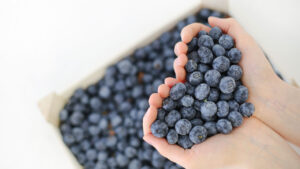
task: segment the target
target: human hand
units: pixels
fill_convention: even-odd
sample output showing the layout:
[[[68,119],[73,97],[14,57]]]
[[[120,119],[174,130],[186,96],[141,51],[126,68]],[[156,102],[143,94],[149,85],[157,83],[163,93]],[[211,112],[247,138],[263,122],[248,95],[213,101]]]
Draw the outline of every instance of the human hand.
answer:
[[[239,63],[243,70],[242,83],[248,88],[249,92],[248,102],[254,103],[256,112],[253,115],[277,132],[287,140],[299,146],[300,146],[300,134],[296,134],[300,129],[299,120],[300,122],[300,112],[298,111],[300,107],[299,101],[300,97],[300,90],[289,85],[278,78],[264,54],[253,38],[232,18],[224,19],[210,17],[208,21],[212,27],[217,26],[221,28],[223,32],[227,33],[234,38],[236,47],[241,51],[242,55],[241,61]],[[174,51],[178,57],[174,62],[174,68],[177,81],[184,81],[186,74],[184,66],[187,62],[187,45],[200,30],[204,30],[208,32],[210,28],[199,23],[195,23],[184,27],[181,33],[182,42],[176,43]],[[174,81],[174,79],[169,79],[169,81]]]
[[[165,84],[160,86],[157,93],[152,95],[149,100],[150,107],[145,115],[143,124],[145,137],[144,138],[148,143],[152,145],[164,156],[186,168],[208,168],[241,167],[258,167],[256,168],[270,167],[271,164],[275,168],[288,167],[292,168],[296,166],[298,158],[282,138],[258,120],[254,118],[247,119],[242,126],[234,130],[229,136],[221,135],[217,135],[210,138],[206,141],[198,145],[193,146],[191,149],[186,150],[176,145],[169,145],[165,139],[157,138],[152,135],[150,129],[151,124],[155,121],[157,114],[157,108],[161,106],[163,98],[165,98],[169,95],[170,87],[176,83],[185,80],[185,73],[184,66],[187,60],[185,53],[180,51],[185,51],[183,43],[181,47],[177,43],[175,50],[178,57],[175,62],[174,66],[177,79],[167,78]],[[183,42],[188,42],[188,36],[185,35],[185,30],[191,33],[190,39],[202,29],[206,30],[210,29],[202,25],[194,26],[196,24],[192,24],[193,27],[187,27],[183,30],[182,35]],[[264,150],[266,146],[270,148],[272,152]],[[276,158],[279,163],[272,163]],[[258,154],[260,155],[253,156],[253,154]],[[178,46],[181,48],[178,52]],[[252,50],[247,48],[244,50]],[[211,25],[216,26],[211,23]]]

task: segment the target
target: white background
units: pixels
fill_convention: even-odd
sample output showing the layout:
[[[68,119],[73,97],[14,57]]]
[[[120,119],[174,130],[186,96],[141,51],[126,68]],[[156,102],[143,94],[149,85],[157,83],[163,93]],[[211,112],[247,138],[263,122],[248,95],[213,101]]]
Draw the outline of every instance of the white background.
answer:
[[[134,41],[134,37],[141,37],[152,31],[154,27],[162,23],[167,23],[169,19],[178,16],[186,10],[192,8],[193,4],[200,3],[195,0],[184,1],[162,0],[143,1],[135,0],[126,1],[120,0],[112,0],[103,2],[99,0],[91,0],[87,1],[79,0],[14,0],[10,1],[2,0],[0,4],[0,134],[0,168],[6,169],[27,168],[34,169],[73,168],[64,156],[60,156],[61,151],[59,146],[61,143],[51,126],[46,123],[37,107],[38,100],[52,91],[61,91],[105,63],[114,53],[123,49]],[[277,27],[288,27],[298,31],[294,38],[299,40],[299,26],[292,22],[285,23],[285,19],[292,21],[291,17],[297,18],[296,23],[299,19],[299,12],[296,16],[291,13],[300,4],[295,1],[290,1],[290,4],[296,3],[296,7],[292,5],[284,6],[278,5],[273,8],[281,9],[285,12],[281,13],[276,10],[269,16],[273,15],[272,24],[282,24]],[[284,70],[287,75],[299,80],[299,69],[297,65],[300,59],[293,57],[300,52],[293,52],[291,57],[283,56],[294,60],[289,64],[283,60],[275,60],[277,65]],[[280,44],[294,47],[299,45],[288,41],[280,42],[280,38],[269,37],[272,30],[259,31],[256,29],[257,34],[264,34]],[[276,30],[278,36],[284,36],[284,31]],[[255,7],[250,5],[249,9],[255,10]],[[269,17],[267,14],[259,17]],[[263,39],[261,35],[258,39]]]

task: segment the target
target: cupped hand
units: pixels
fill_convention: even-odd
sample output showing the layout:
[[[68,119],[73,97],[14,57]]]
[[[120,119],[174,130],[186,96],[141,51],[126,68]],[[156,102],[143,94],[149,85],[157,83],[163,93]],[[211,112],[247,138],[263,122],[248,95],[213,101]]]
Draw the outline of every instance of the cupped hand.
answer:
[[[187,48],[186,44],[201,30],[209,31],[210,28],[201,24],[195,23],[184,28],[181,34],[183,42],[178,43],[175,48],[175,52],[178,57],[174,62],[174,66],[176,75],[176,79],[170,78],[165,79],[165,83],[158,87],[158,93],[151,94],[149,101],[150,106],[145,115],[143,120],[144,140],[153,146],[164,156],[172,161],[177,163],[182,166],[189,169],[212,168],[297,168],[299,165],[299,158],[296,154],[282,138],[276,133],[265,125],[255,117],[245,119],[242,125],[234,130],[228,135],[219,134],[209,138],[204,142],[194,146],[190,149],[184,149],[176,145],[169,145],[165,138],[158,138],[152,135],[150,128],[152,123],[156,120],[157,112],[157,108],[161,107],[163,99],[168,97],[171,87],[176,83],[184,81],[186,73],[184,67],[187,61],[187,55],[186,57]],[[250,101],[256,105],[252,93],[256,90],[262,90],[260,86],[254,85],[253,80],[259,82],[270,76],[274,76],[272,69],[265,58],[257,56],[263,54],[252,38],[238,25],[234,28],[229,24],[235,24],[235,21],[231,19],[222,19],[210,18],[209,23],[213,26],[219,26],[225,32],[234,37],[236,43],[236,47],[241,50],[243,54],[243,58],[240,63],[244,71],[243,82],[249,89],[250,97]],[[269,73],[261,75],[261,69]],[[256,112],[261,110],[256,107]],[[253,76],[254,72],[258,77]],[[253,59],[249,57],[258,57]]]

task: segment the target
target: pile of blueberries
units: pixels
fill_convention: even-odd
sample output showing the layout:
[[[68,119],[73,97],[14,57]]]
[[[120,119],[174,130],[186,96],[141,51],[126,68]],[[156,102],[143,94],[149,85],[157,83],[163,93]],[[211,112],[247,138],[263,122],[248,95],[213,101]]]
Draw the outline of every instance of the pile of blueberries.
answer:
[[[138,49],[131,55],[108,67],[104,76],[98,83],[91,85],[85,89],[77,89],[68,101],[60,113],[60,129],[64,142],[70,149],[81,165],[86,169],[150,169],[154,168],[159,169],[174,169],[183,168],[163,157],[152,147],[143,141],[142,119],[148,107],[148,99],[152,92],[157,92],[158,87],[166,77],[174,77],[173,64],[175,56],[173,49],[176,42],[180,41],[180,31],[185,25],[197,22],[207,23],[208,16],[224,17],[224,14],[207,9],[202,9],[201,11],[179,22],[171,31],[163,33],[160,37],[145,47]]]
[[[157,120],[152,124],[151,129],[154,136],[161,138],[165,137],[169,144],[177,144],[186,149],[191,148],[194,144],[198,144],[204,141],[209,137],[213,136],[219,133],[226,134],[230,133],[234,127],[239,127],[243,121],[243,117],[250,117],[254,111],[254,105],[245,101],[248,99],[248,89],[241,83],[242,69],[238,64],[242,56],[241,52],[235,47],[233,38],[227,34],[223,34],[219,27],[213,27],[208,33],[204,31],[200,31],[197,37],[194,37],[188,45],[188,61],[185,67],[187,74],[185,83],[178,83],[171,88],[169,97],[164,99],[162,107],[158,109],[158,113]]]

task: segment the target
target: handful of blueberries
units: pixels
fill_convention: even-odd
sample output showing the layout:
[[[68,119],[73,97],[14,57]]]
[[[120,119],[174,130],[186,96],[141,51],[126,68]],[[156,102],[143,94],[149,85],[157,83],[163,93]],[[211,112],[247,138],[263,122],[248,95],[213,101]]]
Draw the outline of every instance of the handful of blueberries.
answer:
[[[254,105],[245,101],[248,99],[248,89],[241,83],[242,69],[238,64],[242,56],[241,52],[234,46],[234,40],[231,36],[222,33],[221,29],[217,27],[213,27],[210,32],[200,31],[197,37],[194,37],[188,45],[188,61],[185,67],[187,74],[185,83],[177,83],[171,88],[169,97],[164,99],[162,107],[158,109],[157,120],[151,125],[151,131],[154,136],[161,138],[165,137],[169,144],[177,144],[186,149],[191,148],[194,144],[198,144],[204,141],[208,138],[219,133],[228,134],[232,131],[234,127],[239,127],[243,121],[243,117],[250,117],[254,111]]]

